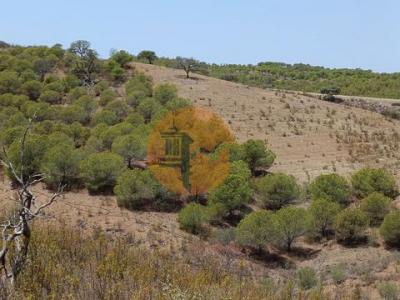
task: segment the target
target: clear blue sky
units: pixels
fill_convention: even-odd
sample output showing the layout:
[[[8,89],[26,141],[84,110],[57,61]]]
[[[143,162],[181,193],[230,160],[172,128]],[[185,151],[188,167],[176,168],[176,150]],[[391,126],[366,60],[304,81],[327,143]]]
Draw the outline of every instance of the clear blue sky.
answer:
[[[67,46],[73,41],[79,39],[89,40],[94,48],[104,57],[108,56],[111,48],[124,49],[134,54],[143,49],[151,49],[156,51],[158,55],[173,57],[178,55],[192,57],[208,62],[223,63],[256,63],[260,61],[276,61],[290,63],[300,62],[331,67],[357,67],[384,72],[400,71],[400,1],[396,0],[203,0],[192,1],[188,0],[115,0],[111,1],[99,0],[29,0],[9,1],[3,0],[1,4],[0,33],[0,40],[24,45],[41,44],[51,45],[57,43]]]

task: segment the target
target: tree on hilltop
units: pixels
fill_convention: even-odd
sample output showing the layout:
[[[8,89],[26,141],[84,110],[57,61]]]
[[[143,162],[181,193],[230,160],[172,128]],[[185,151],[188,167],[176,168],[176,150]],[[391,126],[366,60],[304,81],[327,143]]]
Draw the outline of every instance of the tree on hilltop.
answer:
[[[176,57],[177,67],[184,70],[186,74],[186,78],[190,78],[190,73],[199,69],[199,65],[200,65],[199,61],[196,60],[192,58],[190,58],[178,57],[180,56]]]
[[[147,60],[149,64],[151,64],[158,58],[155,52],[150,50],[143,50],[138,54],[137,58],[141,60]]]

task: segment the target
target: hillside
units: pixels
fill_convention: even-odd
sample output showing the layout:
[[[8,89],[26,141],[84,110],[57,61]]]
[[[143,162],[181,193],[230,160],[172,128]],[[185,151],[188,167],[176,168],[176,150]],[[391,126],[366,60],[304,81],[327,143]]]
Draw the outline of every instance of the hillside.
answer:
[[[321,89],[335,87],[340,89],[343,95],[399,99],[400,95],[399,91],[400,87],[400,73],[384,73],[374,72],[370,70],[342,68],[329,68],[299,63],[297,64],[290,64],[274,62],[261,62],[254,65],[250,64],[246,65],[232,64],[213,64],[202,62],[197,62],[198,70],[205,75],[238,83],[264,88],[269,88],[308,92],[320,92]],[[165,58],[161,58],[154,63],[169,67],[175,67],[178,65],[176,59]]]
[[[315,97],[311,97],[298,93],[270,91],[195,74],[194,79],[188,80],[184,78],[184,71],[146,64],[135,63],[135,67],[146,74],[151,76],[156,84],[167,82],[172,82],[178,87],[179,93],[182,97],[189,98],[196,105],[200,105],[216,112],[225,119],[240,142],[252,138],[261,139],[267,142],[278,156],[272,170],[286,172],[294,175],[302,181],[306,181],[322,173],[334,171],[343,174],[347,174],[363,165],[380,166],[395,170],[399,155],[398,151],[400,139],[399,121],[387,119],[380,114],[360,109],[322,101]]]
[[[0,254],[0,267],[12,266],[18,250],[8,239],[22,237],[31,243],[23,271],[17,276],[17,284],[9,289],[6,276],[0,276],[0,298],[53,298],[112,299],[118,295],[122,299],[289,299],[294,297],[316,299],[347,299],[367,297],[377,300],[383,292],[397,291],[399,256],[397,241],[400,235],[398,194],[399,121],[385,117],[380,113],[350,105],[325,101],[317,94],[262,89],[192,73],[189,79],[182,70],[134,62],[134,57],[125,51],[117,51],[107,60],[100,59],[87,41],[76,41],[67,51],[58,45],[51,47],[9,47],[0,52],[0,140],[3,149],[0,189],[0,220],[4,230],[0,247],[12,245]],[[204,107],[222,117],[238,140],[234,144],[228,131],[229,143],[217,142],[208,148],[199,145],[190,155],[201,154],[204,159],[197,165],[207,162],[220,172],[226,169],[220,185],[189,196],[168,190],[146,166],[152,134],[166,117],[176,116],[175,131],[182,130],[178,109],[195,110],[192,105]],[[223,127],[220,122],[197,128],[204,140],[211,139],[208,130]],[[39,213],[33,212],[59,193],[60,197]],[[227,167],[223,169],[214,164],[222,156]],[[199,175],[216,180],[208,168]],[[381,229],[386,220],[392,237]],[[175,170],[164,168],[168,180]],[[27,222],[33,230],[19,231]],[[363,99],[381,106],[379,99]],[[365,169],[355,173],[365,165],[382,169]],[[184,121],[195,127],[189,115]],[[382,106],[392,102],[382,100]],[[261,168],[266,174],[257,174]]]

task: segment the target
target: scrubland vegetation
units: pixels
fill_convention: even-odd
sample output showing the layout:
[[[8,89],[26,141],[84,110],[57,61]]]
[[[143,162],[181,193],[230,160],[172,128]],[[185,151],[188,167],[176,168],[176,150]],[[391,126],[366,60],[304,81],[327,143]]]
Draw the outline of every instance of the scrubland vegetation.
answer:
[[[300,257],[303,250],[310,246],[322,248],[333,243],[346,247],[368,247],[376,243],[396,251],[400,242],[400,213],[392,202],[399,194],[397,182],[391,171],[379,168],[363,168],[346,177],[334,173],[320,175],[304,186],[293,176],[280,172],[269,172],[276,156],[262,140],[250,139],[241,144],[220,144],[212,152],[229,150],[230,172],[221,185],[194,199],[182,199],[158,183],[147,168],[140,164],[146,157],[147,138],[154,124],[168,112],[191,105],[190,101],[180,98],[176,87],[168,83],[154,86],[152,79],[137,71],[130,62],[134,60],[145,60],[150,64],[170,64],[170,60],[158,59],[153,51],[143,51],[136,57],[124,51],[114,52],[108,60],[100,60],[88,42],[76,41],[67,51],[58,45],[51,47],[5,47],[0,50],[0,140],[4,150],[1,159],[10,161],[24,179],[43,172],[46,189],[55,190],[61,182],[66,192],[86,188],[94,195],[115,195],[119,207],[135,211],[150,210],[178,212],[177,219],[182,230],[200,237],[202,242],[217,243],[226,249],[239,249],[243,259],[235,260],[231,269],[224,265],[220,257],[211,255],[197,256],[189,251],[179,253],[152,251],[141,247],[134,238],[105,235],[100,232],[82,232],[69,226],[50,225],[40,221],[34,224],[28,260],[13,289],[3,284],[0,297],[19,298],[137,299],[289,299],[294,297],[316,299],[333,296],[323,287],[333,281],[337,287],[346,281],[346,271],[342,265],[331,266],[329,279],[316,268],[308,266],[295,269],[290,278],[277,282],[270,278],[256,276],[246,264],[250,262],[263,265],[270,256],[275,258]],[[341,78],[365,77],[378,82],[392,76],[361,71],[315,69],[310,67],[261,64],[257,66],[206,66],[210,75],[222,77],[232,72],[236,77],[225,79],[252,84],[284,88],[296,88],[298,84],[308,91],[320,88],[327,83],[339,86],[346,94],[358,93],[358,80],[342,87]],[[398,285],[383,281],[377,287],[382,297],[398,298]],[[180,66],[188,77],[202,65],[194,60],[179,58]],[[27,127],[29,129],[23,146],[24,153],[21,157],[21,140]],[[347,297],[358,298],[359,288],[354,288]],[[4,168],[5,173],[15,183],[15,174]],[[379,96],[398,96],[381,89]],[[363,89],[363,93],[376,96],[373,90]],[[314,85],[314,77],[327,80]],[[350,137],[337,136],[339,141]],[[329,118],[335,114],[328,111]]]
[[[257,87],[308,92],[322,93],[324,94],[332,92],[339,94],[354,96],[362,96],[388,98],[392,98],[396,99],[400,98],[399,87],[400,73],[377,73],[369,70],[353,69],[332,69],[304,64],[290,64],[270,62],[261,62],[255,65],[246,65],[228,64],[224,65],[212,64],[196,61],[193,68],[199,73],[209,76]],[[154,63],[170,67],[181,68],[179,59],[160,58]]]

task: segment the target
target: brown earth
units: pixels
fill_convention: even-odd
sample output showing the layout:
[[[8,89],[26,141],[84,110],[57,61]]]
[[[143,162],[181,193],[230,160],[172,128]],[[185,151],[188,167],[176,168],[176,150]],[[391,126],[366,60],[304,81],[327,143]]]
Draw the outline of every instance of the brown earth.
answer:
[[[170,82],[176,85],[180,96],[191,100],[194,104],[208,108],[219,114],[230,126],[237,139],[241,142],[252,138],[265,140],[278,157],[271,171],[280,171],[292,174],[302,181],[306,181],[324,172],[336,172],[347,175],[354,170],[364,165],[375,165],[388,167],[394,171],[399,157],[398,153],[400,138],[399,121],[388,120],[378,113],[319,100],[315,97],[305,95],[301,93],[273,91],[256,88],[195,74],[189,79],[185,79],[184,71],[146,64],[134,63],[136,69],[152,77],[155,84]]]

